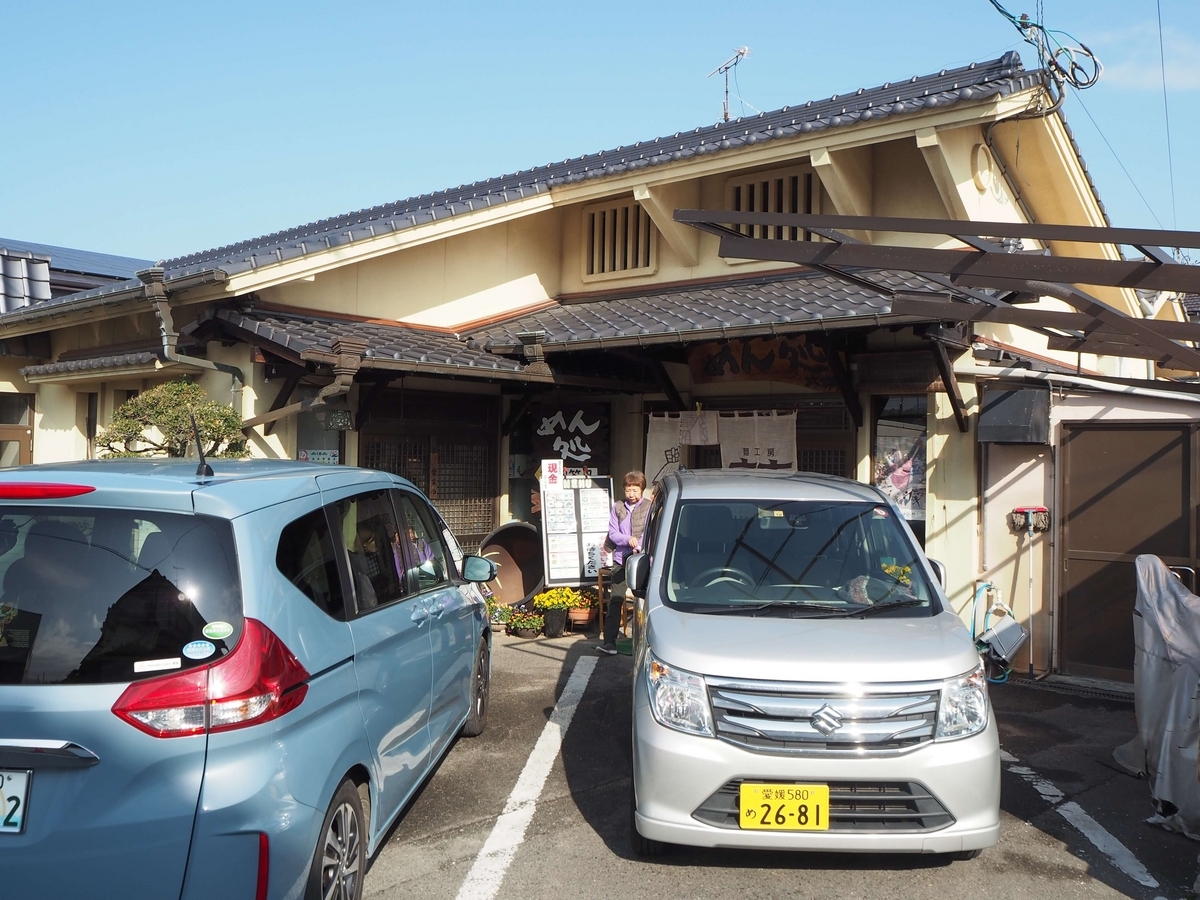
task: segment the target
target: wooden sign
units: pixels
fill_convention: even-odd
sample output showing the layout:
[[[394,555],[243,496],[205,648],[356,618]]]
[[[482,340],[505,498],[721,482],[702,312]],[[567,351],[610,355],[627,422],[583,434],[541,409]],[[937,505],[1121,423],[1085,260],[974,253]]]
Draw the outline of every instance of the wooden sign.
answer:
[[[838,388],[829,366],[824,348],[801,335],[780,337],[737,339],[700,344],[690,348],[688,357],[694,383],[701,384],[753,381],[770,381],[797,384],[817,391],[832,391]]]

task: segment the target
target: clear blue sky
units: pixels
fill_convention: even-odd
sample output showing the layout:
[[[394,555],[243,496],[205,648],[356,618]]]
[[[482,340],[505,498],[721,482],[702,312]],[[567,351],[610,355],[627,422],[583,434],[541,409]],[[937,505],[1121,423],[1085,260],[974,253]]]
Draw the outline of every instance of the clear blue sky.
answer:
[[[986,0],[728,2],[486,3],[440,2],[208,2],[202,3],[12,3],[5,9],[0,81],[4,86],[0,236],[150,258],[197,251],[333,215],[708,123],[719,119],[722,84],[706,75],[741,44],[753,48],[737,75],[747,114],[1019,50],[1030,68],[1036,55]],[[1047,26],[1072,32],[1096,51],[1107,68],[1099,86],[1067,100],[1065,111],[1115,225],[1173,225],[1154,0],[1043,0]],[[1200,143],[1200,2],[1161,0],[1178,227],[1200,231],[1200,198],[1195,149]],[[1079,103],[1081,98],[1144,194],[1142,202]],[[1035,13],[1036,0],[1005,0],[1010,11]]]

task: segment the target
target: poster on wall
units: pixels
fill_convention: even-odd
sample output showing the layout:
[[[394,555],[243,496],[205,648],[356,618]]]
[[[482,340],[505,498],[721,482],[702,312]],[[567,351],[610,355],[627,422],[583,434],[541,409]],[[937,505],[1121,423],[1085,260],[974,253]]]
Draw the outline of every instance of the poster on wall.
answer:
[[[610,456],[610,409],[607,403],[570,403],[550,404],[536,404],[531,410],[533,427],[532,442],[533,456],[538,459],[557,458],[563,460],[566,469],[584,471],[590,474],[609,474]]]
[[[880,421],[877,426],[875,442],[873,484],[895,504],[905,518],[911,521],[924,521],[926,492],[925,467],[925,436],[922,429],[906,427],[901,423],[887,423]]]

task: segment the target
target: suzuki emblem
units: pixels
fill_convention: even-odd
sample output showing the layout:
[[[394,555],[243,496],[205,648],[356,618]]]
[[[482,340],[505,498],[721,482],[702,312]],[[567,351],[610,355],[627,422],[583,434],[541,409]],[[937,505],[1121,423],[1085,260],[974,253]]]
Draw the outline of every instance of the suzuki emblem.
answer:
[[[826,704],[814,714],[810,720],[813,727],[821,733],[827,736],[842,726],[842,715],[830,705]]]

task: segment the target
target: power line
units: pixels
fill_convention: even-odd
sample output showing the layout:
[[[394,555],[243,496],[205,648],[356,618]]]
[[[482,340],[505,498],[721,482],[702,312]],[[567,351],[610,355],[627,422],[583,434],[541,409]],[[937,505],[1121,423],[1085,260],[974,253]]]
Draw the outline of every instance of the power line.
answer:
[[[1176,198],[1173,171],[1173,161],[1165,71],[1165,58],[1161,10],[1161,0],[1156,0],[1158,23],[1158,33],[1160,49],[1160,65],[1162,84],[1168,166],[1170,182],[1173,225],[1177,230]]]
[[[1165,228],[1146,198],[1112,145],[1082,100],[1079,89],[1075,89],[1075,94],[1081,107],[1110,151],[1138,195],[1160,228]]]

